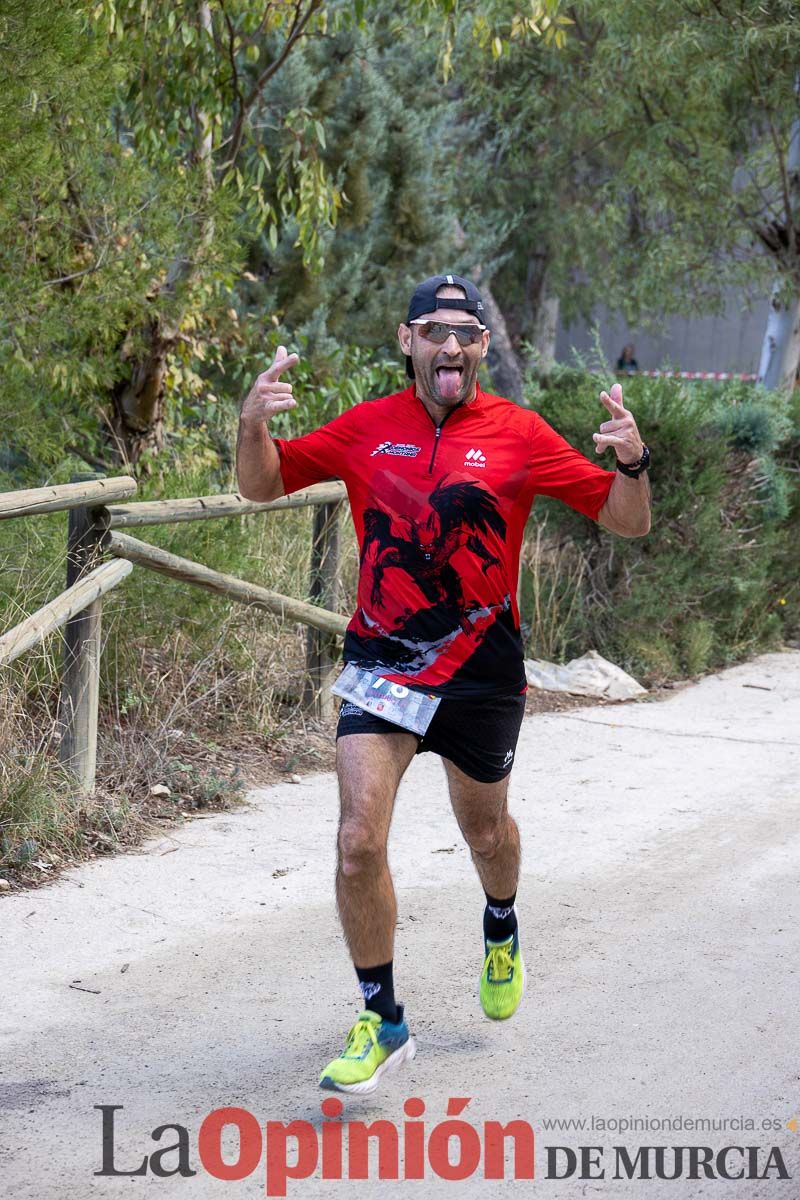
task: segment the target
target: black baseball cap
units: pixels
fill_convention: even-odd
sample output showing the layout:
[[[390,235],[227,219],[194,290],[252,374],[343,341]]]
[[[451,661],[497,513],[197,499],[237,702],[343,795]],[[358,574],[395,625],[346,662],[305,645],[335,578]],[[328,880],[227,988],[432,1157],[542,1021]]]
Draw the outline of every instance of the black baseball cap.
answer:
[[[480,293],[472,281],[456,274],[448,273],[429,277],[418,285],[411,298],[406,319],[407,324],[423,314],[435,311],[440,308],[462,310],[475,316],[481,324],[485,324],[485,309]],[[464,291],[464,297],[437,297],[436,292],[442,287],[458,287]],[[415,379],[411,358],[406,356],[406,372],[409,379]]]

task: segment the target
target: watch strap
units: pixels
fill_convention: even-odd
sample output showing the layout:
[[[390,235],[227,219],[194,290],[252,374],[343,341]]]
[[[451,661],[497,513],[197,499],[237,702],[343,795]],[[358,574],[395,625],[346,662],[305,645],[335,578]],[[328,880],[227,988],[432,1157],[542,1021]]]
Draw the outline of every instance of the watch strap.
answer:
[[[650,462],[650,452],[647,446],[643,444],[643,452],[640,458],[636,463],[625,464],[618,461],[616,465],[616,469],[625,476],[632,478],[638,478],[644,471],[648,469]]]

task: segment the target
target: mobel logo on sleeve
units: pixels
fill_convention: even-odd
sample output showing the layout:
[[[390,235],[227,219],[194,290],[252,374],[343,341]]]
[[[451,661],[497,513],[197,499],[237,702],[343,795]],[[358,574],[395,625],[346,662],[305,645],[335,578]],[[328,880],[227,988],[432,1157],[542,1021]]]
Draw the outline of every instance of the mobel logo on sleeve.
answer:
[[[402,685],[391,682],[376,673],[360,667],[349,662],[330,689],[348,703],[421,736],[426,732],[440,703],[440,698],[431,694],[412,690]]]

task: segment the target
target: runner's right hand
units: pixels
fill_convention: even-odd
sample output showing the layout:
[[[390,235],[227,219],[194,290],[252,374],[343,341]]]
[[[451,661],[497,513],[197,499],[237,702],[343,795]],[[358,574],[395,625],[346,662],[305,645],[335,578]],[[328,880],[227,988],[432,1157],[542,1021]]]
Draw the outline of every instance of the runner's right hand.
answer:
[[[299,357],[296,353],[288,354],[285,346],[279,346],[274,360],[270,367],[258,376],[242,407],[240,419],[243,423],[254,424],[268,421],[272,416],[295,407],[297,403],[292,394],[292,387],[290,383],[280,382],[280,375],[287,369],[297,364]]]

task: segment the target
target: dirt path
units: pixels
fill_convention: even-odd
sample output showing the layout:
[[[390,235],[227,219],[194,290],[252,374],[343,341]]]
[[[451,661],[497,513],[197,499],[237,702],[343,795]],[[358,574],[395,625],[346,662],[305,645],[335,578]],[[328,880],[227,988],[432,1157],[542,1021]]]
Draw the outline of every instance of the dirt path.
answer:
[[[512,808],[522,828],[525,871],[518,902],[529,976],[526,998],[514,1021],[494,1026],[477,1008],[481,895],[447,803],[441,765],[429,756],[415,760],[402,786],[390,844],[400,908],[396,977],[419,1048],[416,1060],[373,1098],[348,1102],[345,1119],[402,1122],[407,1098],[422,1098],[427,1136],[445,1117],[448,1097],[472,1097],[462,1116],[482,1138],[485,1120],[529,1122],[536,1139],[536,1181],[511,1186],[561,1197],[796,1197],[800,1182],[707,1179],[615,1180],[616,1145],[635,1155],[640,1146],[755,1146],[762,1173],[770,1146],[778,1146],[790,1175],[800,1177],[800,1135],[785,1124],[800,1113],[797,1049],[800,888],[800,652],[785,652],[723,672],[656,702],[546,714],[526,719],[512,785]],[[0,901],[0,1192],[17,1200],[133,1196],[154,1185],[160,1197],[241,1197],[264,1195],[263,1164],[242,1181],[217,1182],[198,1161],[197,1130],[208,1112],[226,1104],[248,1109],[258,1122],[304,1120],[321,1127],[318,1069],[336,1052],[357,1009],[357,995],[331,897],[337,809],[334,779],[326,774],[254,792],[249,810],[193,822],[135,854],[97,861],[70,872],[51,887]],[[101,1115],[95,1105],[117,1105],[116,1166],[130,1171],[158,1147],[150,1132],[162,1123],[187,1126],[192,1178],[96,1177],[102,1161]],[[601,1146],[605,1179],[547,1179],[548,1146]],[[490,1197],[509,1186],[485,1180],[482,1168],[459,1184],[438,1180],[429,1164],[414,1196]],[[363,1196],[373,1183],[321,1179],[288,1181],[289,1196]],[[755,1130],[657,1131],[652,1122],[676,1118],[754,1120]],[[622,1118],[652,1123],[648,1131],[601,1130],[597,1123]],[[544,1122],[595,1117],[595,1129],[552,1131]],[[399,1198],[401,1183],[383,1182],[385,1193]],[[174,1170],[179,1156],[171,1152],[161,1166]],[[567,1154],[552,1155],[562,1174]],[[178,1140],[167,1130],[160,1148]]]

